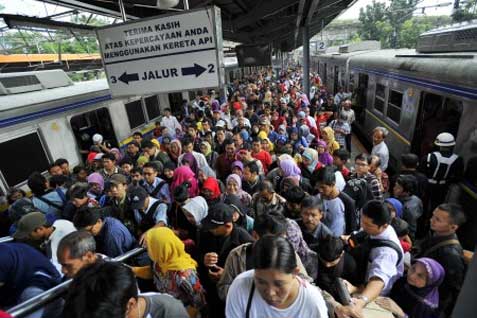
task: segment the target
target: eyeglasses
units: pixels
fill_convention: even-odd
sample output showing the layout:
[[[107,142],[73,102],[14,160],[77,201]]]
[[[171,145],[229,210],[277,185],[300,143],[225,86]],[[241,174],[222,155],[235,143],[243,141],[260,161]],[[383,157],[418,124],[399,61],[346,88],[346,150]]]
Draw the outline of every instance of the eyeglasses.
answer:
[[[150,176],[154,174],[155,173],[147,172],[143,172],[143,175],[148,176]]]

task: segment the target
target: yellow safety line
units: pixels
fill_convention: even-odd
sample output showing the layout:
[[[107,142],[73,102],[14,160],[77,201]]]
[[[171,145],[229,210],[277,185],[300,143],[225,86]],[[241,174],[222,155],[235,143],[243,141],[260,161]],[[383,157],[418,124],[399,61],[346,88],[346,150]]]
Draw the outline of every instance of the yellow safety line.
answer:
[[[131,136],[119,142],[119,146],[121,147],[128,144],[129,143],[133,140],[132,136]],[[153,130],[155,127],[155,125],[154,125],[144,128],[141,130],[139,131],[143,134],[146,134]]]
[[[379,122],[395,135],[404,143],[410,146],[411,144],[409,141],[395,130],[389,126],[389,125],[367,109],[366,108],[366,112],[372,116],[373,118]]]

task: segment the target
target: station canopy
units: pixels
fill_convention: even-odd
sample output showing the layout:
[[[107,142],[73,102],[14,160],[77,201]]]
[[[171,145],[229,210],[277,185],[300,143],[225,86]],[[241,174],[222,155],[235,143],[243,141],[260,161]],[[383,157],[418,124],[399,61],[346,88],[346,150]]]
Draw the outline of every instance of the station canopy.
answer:
[[[189,8],[193,9],[211,5],[218,6],[221,10],[223,34],[224,40],[248,44],[272,43],[273,48],[285,52],[302,46],[302,26],[307,20],[309,27],[309,37],[313,36],[357,0],[275,0],[271,1],[259,0],[189,0]],[[118,0],[40,0],[47,3],[59,5],[95,14],[117,18],[121,17]],[[169,10],[162,10],[157,7],[158,0],[123,0],[128,19],[146,18],[172,12]],[[183,2],[179,0],[179,4],[171,10],[183,9]]]

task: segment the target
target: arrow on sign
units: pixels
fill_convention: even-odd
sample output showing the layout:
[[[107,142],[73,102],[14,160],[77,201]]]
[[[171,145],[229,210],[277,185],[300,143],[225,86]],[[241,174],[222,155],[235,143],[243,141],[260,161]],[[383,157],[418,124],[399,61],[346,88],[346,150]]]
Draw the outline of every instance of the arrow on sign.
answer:
[[[195,73],[195,77],[197,77],[201,75],[206,69],[207,68],[202,67],[202,66],[195,63],[193,67],[186,67],[181,69],[182,71],[182,75],[185,76],[190,75],[194,75]]]
[[[138,73],[127,74],[126,70],[118,79],[126,84],[129,84],[129,82],[134,81],[139,81],[139,77]]]

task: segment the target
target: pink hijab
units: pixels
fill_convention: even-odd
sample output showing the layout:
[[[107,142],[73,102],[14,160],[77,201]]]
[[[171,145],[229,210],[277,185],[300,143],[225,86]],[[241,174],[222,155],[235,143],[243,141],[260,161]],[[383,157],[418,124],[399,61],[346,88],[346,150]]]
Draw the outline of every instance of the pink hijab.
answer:
[[[198,182],[194,172],[187,166],[182,166],[177,168],[174,172],[173,178],[170,189],[173,194],[175,189],[176,188],[185,182],[189,182],[190,186],[188,190],[190,198],[196,197],[199,193]]]

